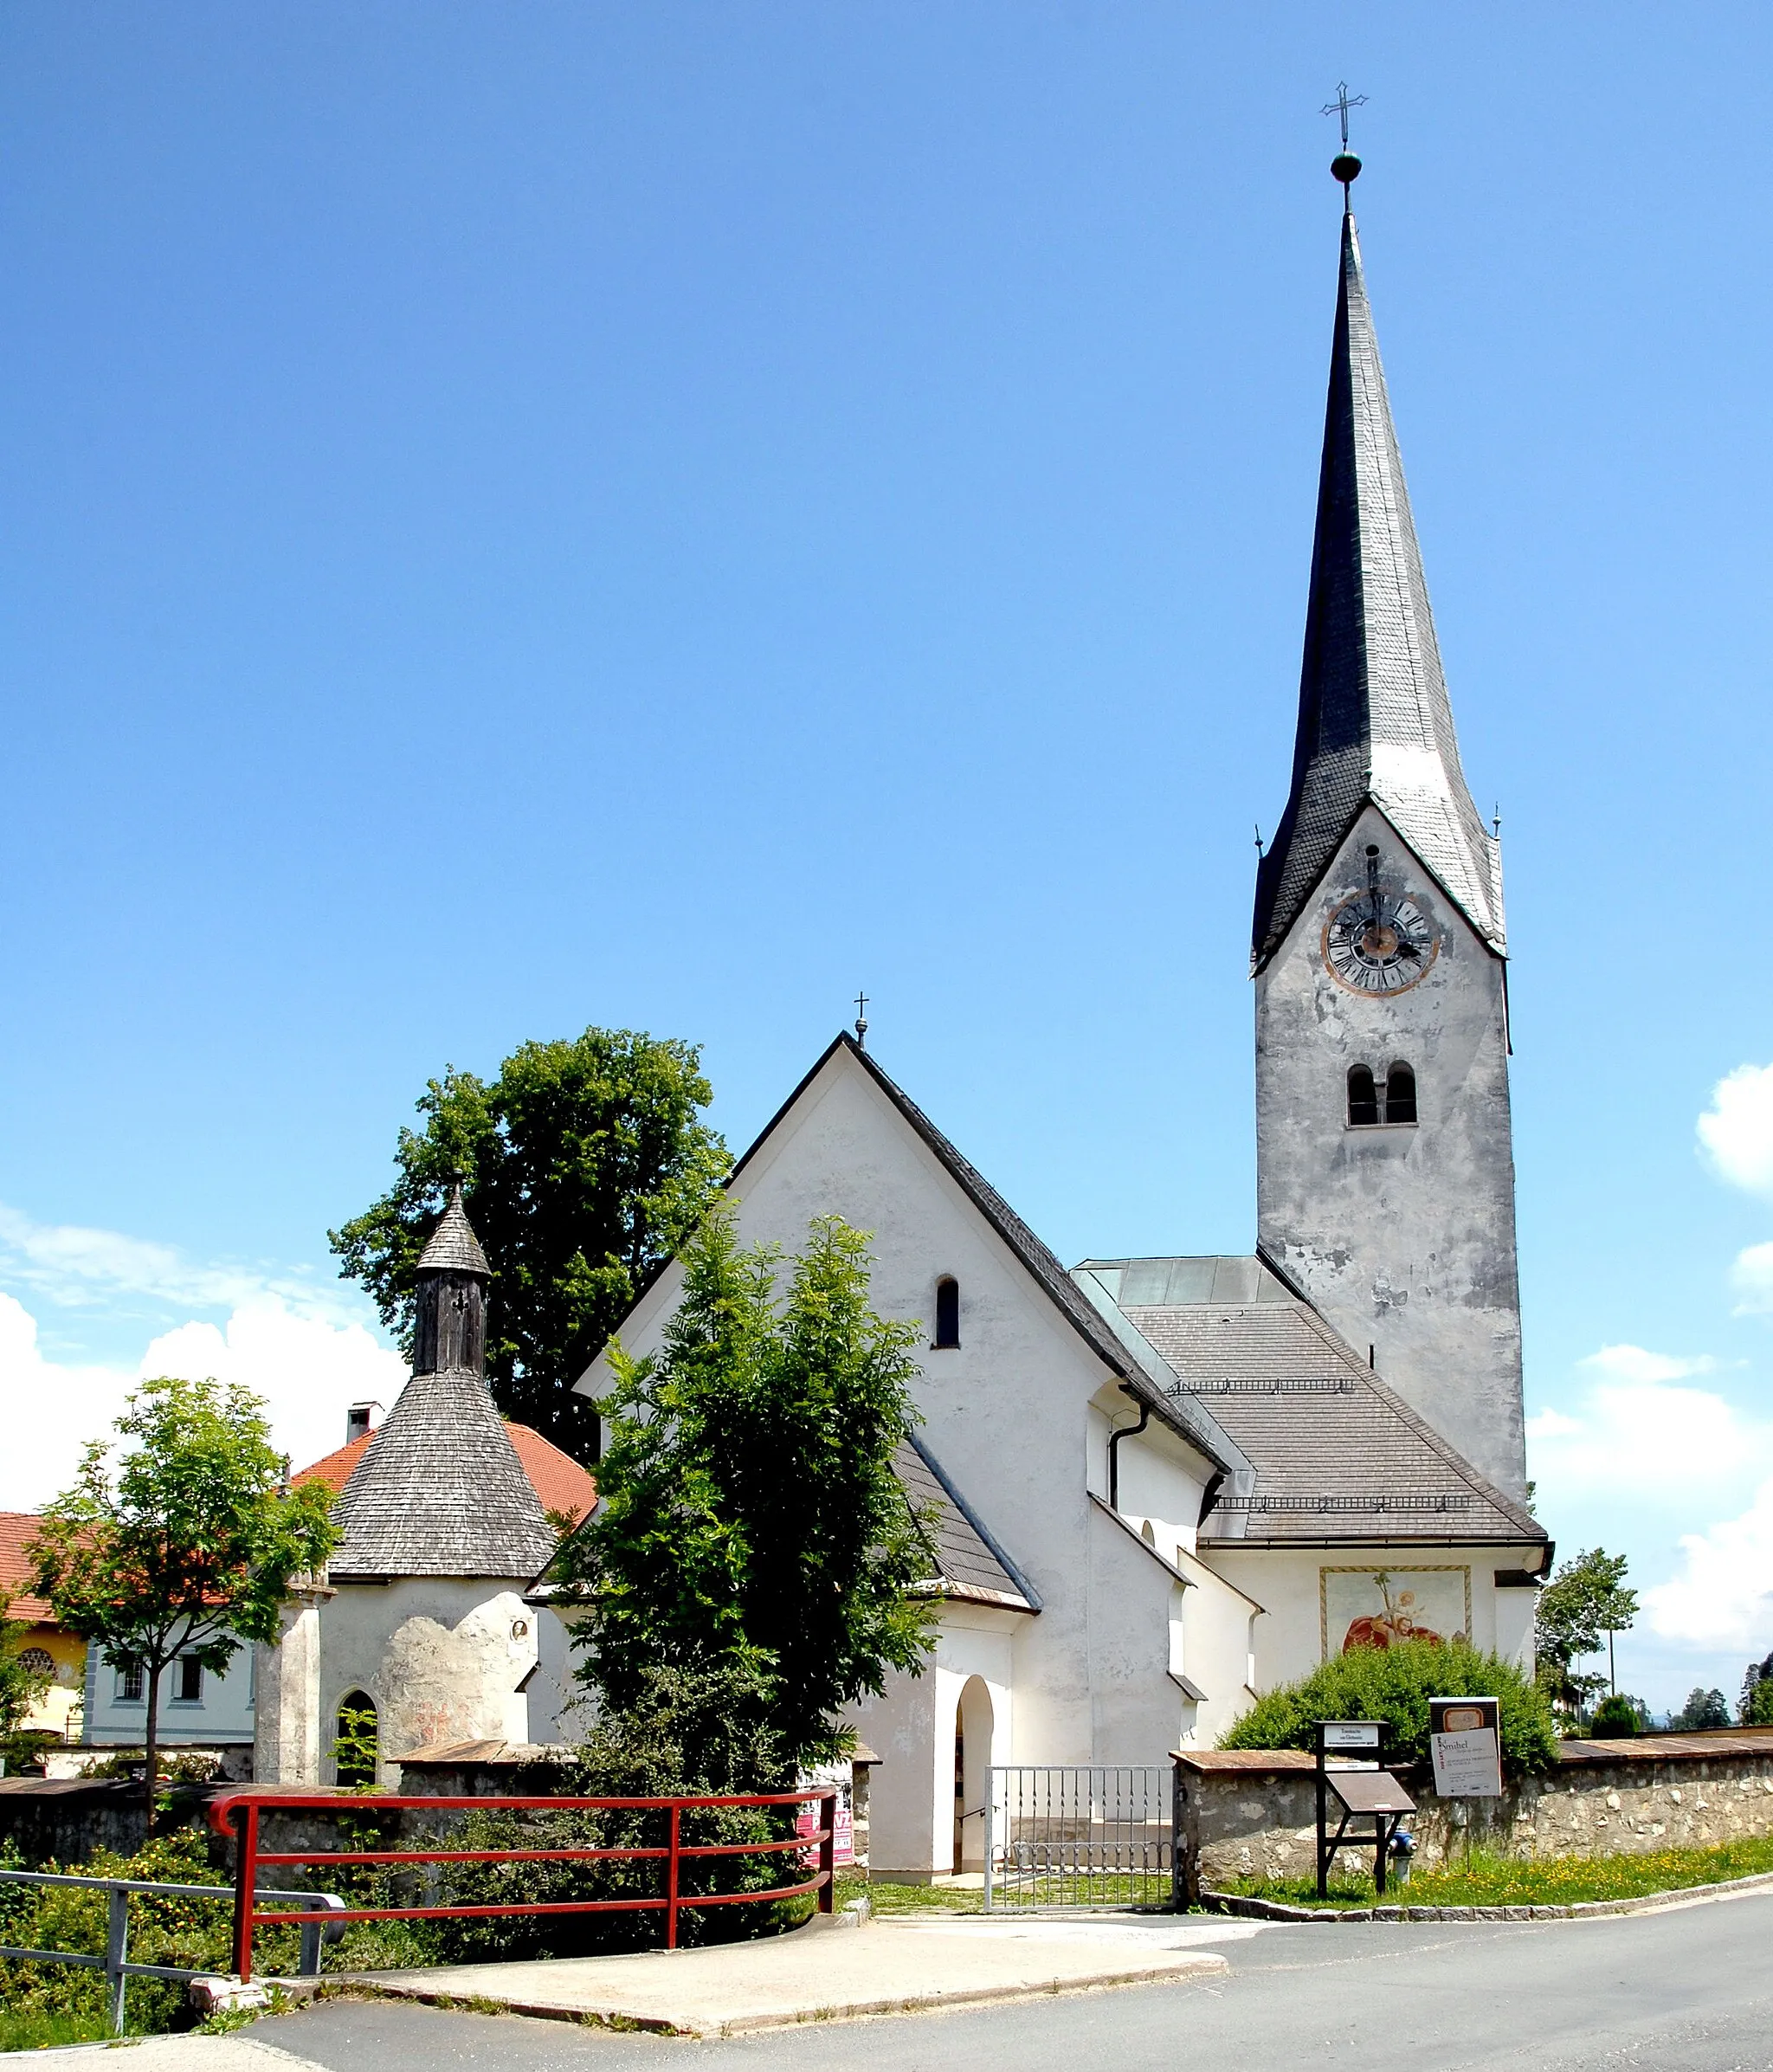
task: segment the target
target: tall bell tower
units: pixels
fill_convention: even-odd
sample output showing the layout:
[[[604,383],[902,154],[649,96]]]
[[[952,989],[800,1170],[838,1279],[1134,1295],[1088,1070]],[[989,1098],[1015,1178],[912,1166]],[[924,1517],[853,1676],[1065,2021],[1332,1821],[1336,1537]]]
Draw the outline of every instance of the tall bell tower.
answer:
[[[1499,842],[1478,815],[1465,780],[1367,295],[1348,185],[1360,167],[1345,152],[1332,170],[1345,183],[1339,281],[1291,791],[1276,836],[1259,867],[1254,924],[1259,1243],[1418,1412],[1505,1492],[1522,1495],[1525,1473],[1503,908]]]

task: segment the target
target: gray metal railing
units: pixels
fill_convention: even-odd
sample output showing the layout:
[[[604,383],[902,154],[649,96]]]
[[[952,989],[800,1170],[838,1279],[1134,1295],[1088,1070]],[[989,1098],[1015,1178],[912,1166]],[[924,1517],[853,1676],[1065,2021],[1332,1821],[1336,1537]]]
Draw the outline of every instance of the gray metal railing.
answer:
[[[103,1954],[0,1946],[0,1959],[100,1968],[106,1974],[113,2035],[121,2036],[125,2030],[128,1978],[146,1977],[184,1982],[212,1974],[192,1968],[130,1963],[127,1959],[129,1898],[133,1894],[215,1900],[233,1906],[235,1896],[233,1886],[188,1885],[0,1869],[0,1882],[105,1890],[108,1895],[106,1947]],[[313,1910],[316,1918],[301,1925],[298,1976],[313,1977],[320,1973],[323,1942],[338,1940],[345,1924],[328,1922],[323,1916],[345,1909],[345,1900],[331,1893],[262,1891],[258,1896]]]
[[[1170,1765],[1025,1765],[993,1766],[985,1803],[983,1902],[985,1910],[1082,1906],[1169,1906],[1174,1902],[1175,1839],[1173,1773]]]

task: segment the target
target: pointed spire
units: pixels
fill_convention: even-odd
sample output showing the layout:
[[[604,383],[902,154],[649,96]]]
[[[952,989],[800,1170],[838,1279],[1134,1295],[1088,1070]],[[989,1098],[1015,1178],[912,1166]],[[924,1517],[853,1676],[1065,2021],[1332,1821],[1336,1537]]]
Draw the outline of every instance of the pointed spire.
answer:
[[[1340,847],[1356,816],[1370,800],[1384,812],[1479,934],[1500,954],[1505,950],[1498,841],[1484,828],[1463,777],[1426,584],[1367,296],[1355,220],[1344,208],[1340,282],[1330,379],[1291,797],[1273,844],[1259,868],[1252,951],[1259,970],[1279,947]]]
[[[484,1252],[467,1217],[462,1200],[463,1188],[462,1175],[455,1175],[449,1201],[418,1262],[417,1271],[449,1270],[490,1277],[491,1270]]]

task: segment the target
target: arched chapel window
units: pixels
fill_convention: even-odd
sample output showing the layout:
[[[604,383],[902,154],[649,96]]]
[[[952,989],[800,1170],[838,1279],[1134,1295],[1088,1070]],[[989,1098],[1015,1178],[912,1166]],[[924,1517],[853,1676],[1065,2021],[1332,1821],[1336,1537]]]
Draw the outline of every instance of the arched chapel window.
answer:
[[[1396,1062],[1392,1064],[1387,1075],[1385,1104],[1385,1120],[1389,1123],[1415,1123],[1418,1120],[1415,1077],[1413,1069],[1407,1063]]]
[[[957,1281],[952,1276],[945,1276],[938,1281],[936,1290],[936,1316],[934,1344],[937,1348],[957,1348],[959,1345],[959,1292]]]
[[[368,1787],[377,1783],[378,1751],[378,1726],[376,1705],[371,1696],[361,1690],[353,1690],[340,1701],[337,1717],[337,1732],[333,1747],[337,1783],[346,1787]]]
[[[1376,1126],[1380,1120],[1377,1095],[1373,1071],[1365,1064],[1357,1064],[1350,1068],[1347,1076],[1347,1120],[1350,1126]]]

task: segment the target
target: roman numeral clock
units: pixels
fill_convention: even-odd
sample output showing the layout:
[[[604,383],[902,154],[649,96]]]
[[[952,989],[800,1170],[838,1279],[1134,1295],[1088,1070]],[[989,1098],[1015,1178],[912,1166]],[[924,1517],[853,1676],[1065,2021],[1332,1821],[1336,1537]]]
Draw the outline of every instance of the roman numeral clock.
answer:
[[[1335,907],[1324,926],[1322,941],[1323,959],[1331,977],[1350,991],[1369,997],[1397,994],[1416,984],[1432,967],[1441,946],[1441,936],[1428,912],[1415,896],[1380,883],[1377,847],[1370,845],[1366,850],[1367,885],[1363,892]]]

